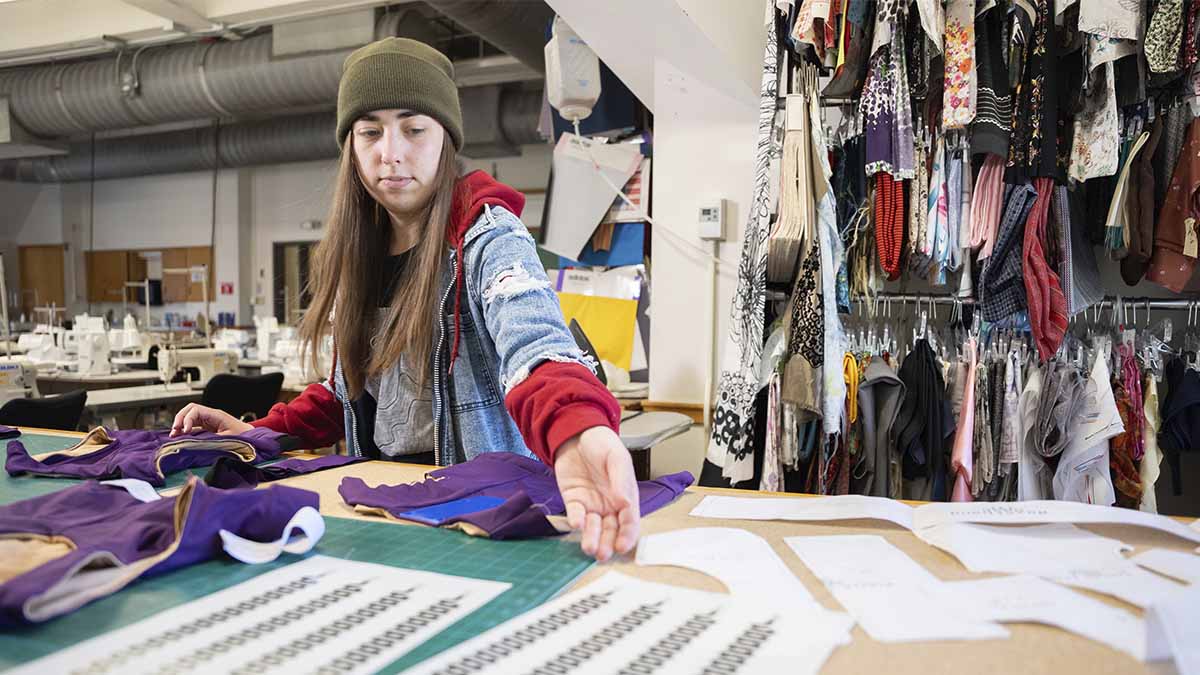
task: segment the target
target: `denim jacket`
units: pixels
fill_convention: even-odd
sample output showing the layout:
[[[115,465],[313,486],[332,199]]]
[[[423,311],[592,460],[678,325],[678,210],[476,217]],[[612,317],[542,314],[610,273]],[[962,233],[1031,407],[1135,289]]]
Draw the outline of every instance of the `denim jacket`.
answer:
[[[448,264],[443,268],[432,354],[434,453],[436,463],[443,466],[465,461],[485,452],[506,451],[533,457],[504,404],[505,395],[527,378],[535,367],[546,361],[578,363],[594,371],[598,365],[581,351],[564,324],[558,299],[538,257],[533,237],[519,218],[503,206],[487,205],[464,235],[460,249],[448,248]],[[331,390],[344,407],[346,444],[349,455],[362,456],[359,414],[349,396],[340,363],[336,366]],[[457,354],[451,369],[451,357],[455,328],[455,291],[459,265],[464,265]],[[363,429],[369,439],[373,429]]]

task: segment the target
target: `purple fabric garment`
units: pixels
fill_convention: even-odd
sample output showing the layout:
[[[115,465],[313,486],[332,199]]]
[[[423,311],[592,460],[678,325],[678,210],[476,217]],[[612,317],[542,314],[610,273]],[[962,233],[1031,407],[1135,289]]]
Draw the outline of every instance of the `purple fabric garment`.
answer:
[[[225,458],[218,459],[204,478],[204,482],[211,487],[226,489],[251,488],[259,484],[311,473],[369,460],[365,457],[354,457],[342,455],[327,455],[314,460],[296,458],[285,460],[266,466],[256,466],[233,459]]]
[[[223,457],[239,458],[248,463],[274,459],[293,442],[291,438],[265,428],[256,428],[242,434],[223,436],[208,432],[197,433],[171,438],[168,431],[133,430],[108,432],[102,427],[94,430],[73,448],[45,455],[39,460],[30,456],[20,441],[10,441],[5,468],[10,475],[29,474],[46,476],[103,479],[132,478],[143,480],[157,487],[164,486],[166,475],[190,468],[208,466]]]
[[[0,425],[0,439],[10,439],[19,437],[21,434],[20,430],[14,427]]]
[[[539,461],[514,454],[497,452],[483,454],[467,462],[429,472],[422,483],[369,487],[359,478],[347,477],[339,484],[339,493],[347,504],[382,509],[400,519],[408,511],[473,496],[502,497],[506,502],[497,507],[448,519],[444,525],[470,523],[494,539],[550,536],[559,533],[544,516],[564,514],[565,507],[552,470]],[[638,483],[641,514],[647,515],[669,503],[695,481],[688,471]]]
[[[226,530],[255,541],[276,541],[293,515],[303,506],[318,507],[320,498],[314,492],[278,485],[265,490],[217,490],[192,477],[177,497],[141,502],[122,488],[89,481],[64,490],[0,507],[0,537],[11,543],[49,538],[69,540],[72,551],[27,570],[0,584],[0,628],[44,621],[106,596],[142,577],[157,575],[213,558],[223,550],[218,530]]]

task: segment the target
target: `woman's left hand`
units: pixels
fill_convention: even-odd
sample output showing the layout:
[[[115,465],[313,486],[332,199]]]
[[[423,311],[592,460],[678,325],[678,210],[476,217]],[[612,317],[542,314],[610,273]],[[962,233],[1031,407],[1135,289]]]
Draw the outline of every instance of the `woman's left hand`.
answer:
[[[555,476],[566,507],[568,522],[572,529],[582,531],[581,549],[603,563],[615,553],[622,554],[631,551],[638,539],[640,512],[637,484],[630,455],[617,434],[607,427],[598,426],[590,428],[566,441],[557,451],[554,464]]]

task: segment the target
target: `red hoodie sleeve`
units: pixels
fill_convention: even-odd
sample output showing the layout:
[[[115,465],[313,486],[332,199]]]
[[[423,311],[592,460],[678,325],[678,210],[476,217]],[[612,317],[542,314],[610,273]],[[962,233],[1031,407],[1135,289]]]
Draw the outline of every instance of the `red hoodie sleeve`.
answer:
[[[576,363],[546,361],[535,368],[526,380],[512,389],[506,396],[505,405],[531,451],[548,466],[553,467],[555,454],[564,442],[592,426],[606,426],[615,432],[619,430],[621,410],[615,398],[587,367]]]
[[[328,447],[344,437],[344,407],[328,387],[319,382],[309,385],[297,398],[286,404],[280,403],[273,406],[266,417],[252,422],[254,427],[263,427],[299,438],[301,448],[308,449]]]

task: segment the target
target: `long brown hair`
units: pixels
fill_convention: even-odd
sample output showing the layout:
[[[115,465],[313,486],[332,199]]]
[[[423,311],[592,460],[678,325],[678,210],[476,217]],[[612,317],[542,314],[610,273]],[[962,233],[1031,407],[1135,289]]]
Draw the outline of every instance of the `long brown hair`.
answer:
[[[434,182],[436,188],[422,220],[426,225],[401,274],[392,298],[381,298],[383,267],[390,250],[393,229],[387,213],[363,187],[355,163],[352,138],[344,142],[328,218],[329,230],[315,249],[309,287],[313,299],[300,324],[301,352],[311,357],[315,372],[320,372],[318,361],[319,346],[327,335],[333,335],[337,361],[341,364],[350,396],[359,397],[368,378],[394,366],[402,356],[420,370],[422,386],[432,349],[432,337],[439,286],[447,247],[446,235],[460,165],[454,147],[447,134]],[[390,306],[383,313],[378,310],[385,302]]]

